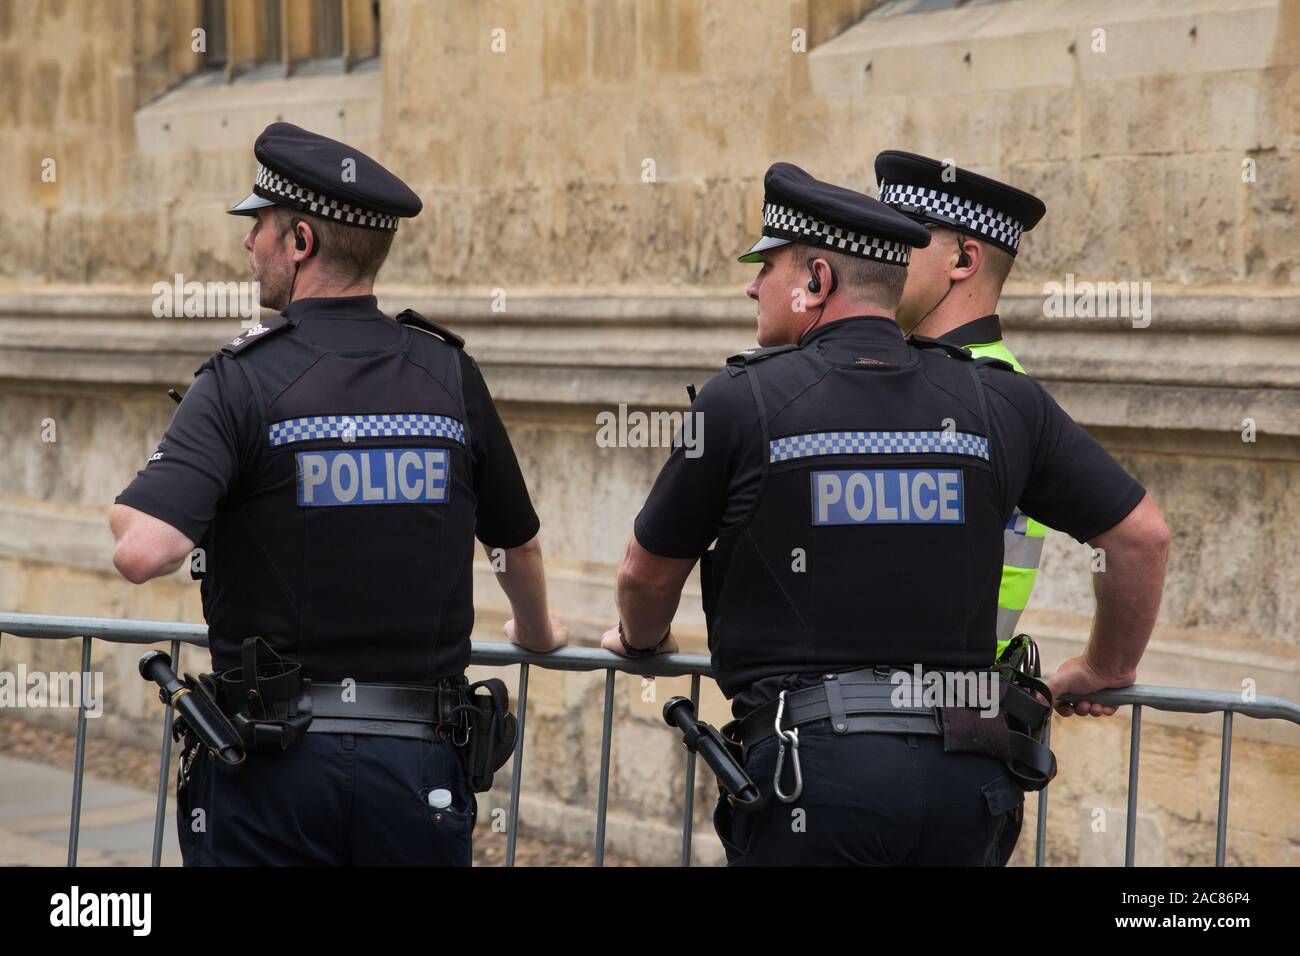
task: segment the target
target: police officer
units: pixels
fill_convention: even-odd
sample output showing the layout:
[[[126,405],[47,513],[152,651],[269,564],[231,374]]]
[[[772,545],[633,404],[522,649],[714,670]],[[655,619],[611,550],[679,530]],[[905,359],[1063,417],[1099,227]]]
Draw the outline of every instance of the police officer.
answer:
[[[899,150],[885,150],[875,158],[879,201],[930,229],[932,242],[912,255],[896,318],[906,333],[913,332],[968,349],[973,356],[998,358],[1023,374],[1024,368],[1003,341],[997,308],[1002,289],[1013,267],[1023,234],[1033,229],[1046,213],[1045,203],[1033,195],[1009,185],[938,160]],[[1004,557],[998,596],[996,656],[1001,657],[1013,637],[1035,583],[1048,528],[1016,508],[1004,529]],[[1012,855],[1023,821],[1023,806],[1011,813],[1001,838],[1000,859],[1004,864]]]
[[[1032,381],[1001,364],[977,363],[961,349],[910,346],[894,321],[910,253],[931,241],[925,228],[869,198],[816,180],[792,165],[777,163],[766,173],[763,236],[741,260],[763,263],[747,294],[758,302],[758,349],[732,357],[692,403],[708,434],[703,454],[692,458],[675,448],[637,519],[618,583],[619,625],[604,636],[604,647],[634,657],[668,646],[668,627],[693,564],[703,558],[701,580],[715,675],[737,718],[728,728],[765,800],[739,809],[720,799],[714,821],[732,864],[994,864],[1007,813],[1023,801],[1024,775],[1006,753],[1008,739],[946,697],[941,708],[894,697],[896,667],[985,672],[993,657],[1003,528],[1016,507],[1108,552],[1108,574],[1098,575],[1096,628],[1085,655],[1061,665],[1066,689],[1080,694],[1079,713],[1104,713],[1086,694],[1132,682],[1158,608],[1168,538],[1140,486]]]
[[[915,333],[969,349],[973,356],[999,358],[1021,373],[1025,370],[1004,343],[997,308],[1003,286],[1013,267],[1023,234],[1033,229],[1045,215],[1046,205],[1035,196],[1014,187],[932,158],[890,149],[876,156],[875,167],[880,201],[931,230],[932,242],[913,253],[896,317],[905,334]],[[997,655],[1001,655],[1014,634],[1035,582],[1048,528],[1016,509],[1004,532],[1005,554],[998,600]]]
[[[454,334],[408,310],[393,320],[378,310],[371,288],[401,219],[419,214],[420,198],[377,162],[350,146],[285,123],[274,123],[255,140],[259,168],[252,194],[229,211],[255,220],[244,241],[263,304],[282,311],[236,337],[202,365],[151,459],[118,498],[110,513],[116,568],[135,584],[172,572],[201,544],[203,598],[218,701],[251,748],[242,766],[230,771],[188,739],[177,793],[180,842],[185,865],[469,864],[476,805],[461,758],[468,731],[464,671],[470,658],[474,537],[493,553],[514,612],[506,634],[522,647],[545,652],[565,643],[565,630],[547,607],[536,516],[511,445],[477,366]]]

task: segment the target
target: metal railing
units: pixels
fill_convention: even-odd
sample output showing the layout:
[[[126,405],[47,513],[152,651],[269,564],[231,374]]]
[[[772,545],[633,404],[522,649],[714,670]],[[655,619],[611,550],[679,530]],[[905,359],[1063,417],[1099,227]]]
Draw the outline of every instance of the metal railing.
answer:
[[[615,680],[617,672],[656,677],[691,676],[690,699],[698,711],[701,677],[712,675],[708,656],[672,654],[631,661],[600,649],[567,647],[547,654],[532,653],[507,643],[477,642],[472,645],[471,664],[520,667],[516,698],[518,731],[511,774],[508,816],[506,866],[514,866],[525,739],[529,672],[532,665],[559,671],[605,671],[600,772],[595,839],[595,863],[600,867],[604,861]],[[1137,685],[1090,695],[1088,700],[1110,706],[1132,706],[1124,866],[1133,866],[1136,831],[1136,814],[1142,707],[1181,713],[1223,713],[1215,865],[1224,866],[1233,716],[1238,713],[1259,719],[1281,719],[1300,725],[1300,704],[1277,697],[1261,697],[1249,702],[1232,693]],[[144,645],[169,642],[172,660],[178,661],[181,643],[206,648],[208,630],[204,625],[127,620],[0,613],[0,635],[42,639],[82,639],[81,672],[89,674],[93,640]],[[84,691],[78,707],[71,816],[67,858],[69,867],[76,865],[81,813],[86,734],[86,703]],[[169,779],[172,707],[164,708],[162,744],[151,865],[160,866]],[[695,788],[695,755],[687,751],[683,803],[681,865],[690,866]],[[1049,787],[1038,792],[1035,866],[1044,866]],[[1074,700],[1063,694],[1061,703]]]

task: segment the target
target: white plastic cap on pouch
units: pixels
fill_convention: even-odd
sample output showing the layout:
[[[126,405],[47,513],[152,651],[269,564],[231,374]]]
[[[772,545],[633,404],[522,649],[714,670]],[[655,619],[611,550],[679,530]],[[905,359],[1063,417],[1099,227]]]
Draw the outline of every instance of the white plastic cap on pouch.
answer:
[[[427,798],[429,806],[436,809],[440,809],[450,807],[452,800],[452,796],[450,791],[446,789],[435,789],[430,791]]]

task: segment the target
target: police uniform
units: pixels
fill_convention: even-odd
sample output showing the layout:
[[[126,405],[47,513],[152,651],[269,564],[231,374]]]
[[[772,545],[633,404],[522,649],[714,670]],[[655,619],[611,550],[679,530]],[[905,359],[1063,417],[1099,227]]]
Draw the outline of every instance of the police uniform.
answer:
[[[259,733],[285,730],[229,773],[199,747],[187,749],[179,782],[178,823],[185,864],[469,864],[476,805],[456,745],[437,723],[451,712],[426,705],[455,698],[470,656],[474,538],[491,547],[512,548],[532,539],[540,527],[513,451],[478,367],[455,335],[410,312],[391,320],[366,296],[303,299],[233,339],[200,368],[154,455],[116,501],[155,516],[199,542],[206,555],[201,596],[217,675],[240,674],[255,698],[263,675],[292,669],[310,685],[310,702],[263,709]],[[398,219],[418,214],[421,202],[399,179],[354,148],[279,122],[260,135],[254,150],[261,164],[253,194],[230,211],[244,215],[274,203],[358,228],[396,230]],[[246,699],[221,703],[251,720],[259,715]],[[355,162],[355,181],[339,182],[343,161]],[[194,825],[196,807],[207,815],[201,830]]]
[[[862,315],[819,325],[794,344],[734,355],[692,403],[709,430],[704,454],[694,459],[674,449],[634,526],[639,545],[661,557],[702,559],[702,584],[714,673],[738,720],[726,732],[742,744],[746,768],[766,798],[756,807],[719,802],[714,821],[732,864],[995,864],[998,834],[1024,794],[1004,761],[981,753],[948,753],[933,711],[868,713],[892,667],[987,669],[993,657],[1004,527],[1017,506],[1084,541],[1117,524],[1145,493],[1033,380],[998,364],[976,364],[961,350],[910,346],[890,316]],[[793,241],[900,265],[929,237],[918,225],[867,197],[820,183],[793,167],[778,163],[766,176],[763,237],[749,253]],[[801,712],[829,716],[799,725],[800,788],[773,725],[794,727]],[[793,803],[776,797],[777,759],[784,759],[783,794],[799,791]]]
[[[920,223],[944,226],[991,244],[1015,257],[1023,234],[1033,229],[1046,213],[1045,204],[1035,196],[1004,183],[936,160],[904,151],[888,150],[877,155],[875,166],[880,202]],[[997,651],[1000,655],[1012,639],[1035,582],[1048,528],[1016,509],[1005,530],[1005,555],[998,602]],[[1022,374],[1024,369],[1002,340],[999,317],[995,314],[976,318],[942,336],[943,341],[968,349],[973,356],[1000,359]]]
[[[877,155],[874,168],[881,202],[922,224],[942,225],[995,246],[1016,257],[1023,234],[1035,228],[1047,211],[1044,203],[1033,195],[1002,182],[916,154],[890,149]],[[996,656],[1001,657],[1017,631],[1018,624],[1035,584],[1048,528],[1016,507],[1004,531],[1004,557],[998,596]],[[1022,375],[1025,369],[1004,342],[997,313],[976,318],[940,336],[944,342],[967,349],[973,356],[1000,359]],[[1022,811],[1014,812],[1000,840],[1000,856],[1003,863],[1011,858],[1023,821]]]

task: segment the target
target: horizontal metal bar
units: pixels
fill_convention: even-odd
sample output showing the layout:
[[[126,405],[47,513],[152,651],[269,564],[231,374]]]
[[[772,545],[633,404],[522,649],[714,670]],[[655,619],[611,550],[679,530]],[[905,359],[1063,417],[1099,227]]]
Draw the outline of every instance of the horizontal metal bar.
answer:
[[[696,674],[712,676],[709,658],[705,655],[673,654],[630,660],[598,648],[568,647],[544,654],[531,652],[505,642],[473,642],[470,662],[491,667],[530,663],[554,670],[588,671],[608,669],[637,675],[672,677]],[[175,641],[206,647],[206,626],[196,624],[6,613],[0,613],[0,633],[36,639],[67,639],[87,636],[116,643],[147,644]],[[1139,705],[1165,711],[1189,713],[1232,712],[1259,719],[1280,719],[1300,724],[1300,703],[1269,695],[1245,702],[1239,693],[1142,685],[1087,694],[1087,700],[1109,706]],[[1074,702],[1072,695],[1062,695],[1059,702]]]
[[[661,677],[673,677],[694,674],[711,675],[710,660],[706,655],[670,654],[635,660],[627,659],[598,648],[567,647],[548,653],[535,653],[505,642],[473,642],[471,662],[478,665],[503,666],[531,663],[555,670],[590,671],[612,669],[633,674]],[[179,641],[197,646],[207,646],[207,627],[197,624],[7,613],[0,613],[0,633],[35,639],[69,639],[87,636],[112,642],[128,644],[148,644]]]
[[[147,644],[178,641],[207,647],[207,626],[185,623],[8,613],[0,613],[0,631],[14,636],[41,639],[66,639],[89,637],[120,643]]]
[[[504,642],[473,642],[470,662],[481,665],[501,666],[523,663],[535,664],[551,670],[584,671],[610,670],[638,675],[672,677],[696,674],[711,676],[710,658],[704,655],[682,654],[667,654],[633,660],[619,656],[599,648],[567,647],[548,653],[534,653]]]
[[[1086,695],[1090,702],[1110,706],[1138,705],[1171,712],[1194,713],[1233,712],[1260,719],[1281,719],[1300,724],[1300,704],[1280,697],[1264,696],[1249,702],[1243,700],[1240,693],[1195,689],[1176,688],[1148,685],[1133,685],[1126,688],[1100,691]],[[1060,695],[1060,702],[1076,702],[1074,695]]]

